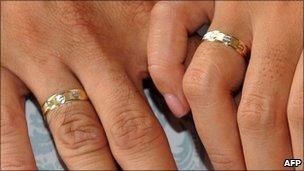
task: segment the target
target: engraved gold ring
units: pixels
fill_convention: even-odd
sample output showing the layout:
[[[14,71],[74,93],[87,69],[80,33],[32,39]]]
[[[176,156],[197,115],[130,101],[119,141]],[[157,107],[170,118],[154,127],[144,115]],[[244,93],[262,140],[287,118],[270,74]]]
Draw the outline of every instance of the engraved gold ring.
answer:
[[[236,38],[230,35],[224,33],[218,30],[212,30],[214,31],[209,31],[203,36],[202,40],[211,41],[213,42],[214,41],[222,43],[227,46],[231,47],[238,52],[241,56],[246,57],[248,56],[250,51],[249,49],[243,42]]]
[[[48,98],[42,106],[42,111],[45,116],[48,112],[49,112],[56,109],[65,104],[73,101],[82,100],[89,100],[85,91],[80,89],[70,89],[72,90],[68,90],[58,93],[54,94]]]

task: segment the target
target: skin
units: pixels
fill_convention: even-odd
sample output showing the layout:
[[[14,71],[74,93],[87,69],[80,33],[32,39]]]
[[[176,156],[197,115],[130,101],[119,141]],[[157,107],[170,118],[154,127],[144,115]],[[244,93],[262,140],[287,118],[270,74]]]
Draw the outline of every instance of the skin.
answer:
[[[213,15],[206,14],[206,7],[210,2],[190,2],[160,2],[154,6],[152,12],[150,29],[148,41],[148,57],[149,71],[156,86],[164,96],[173,113],[179,117],[183,116],[191,109],[197,130],[209,156],[214,169],[221,170],[231,169],[236,170],[261,170],[265,169],[276,170],[287,169],[283,167],[285,159],[296,158],[303,159],[303,7],[303,2],[280,1],[276,2],[261,1],[257,2],[245,1],[216,1]],[[220,43],[203,41],[197,49],[189,66],[184,66],[187,38],[201,25],[208,21],[212,21],[209,30],[216,29],[242,40],[251,50],[250,59],[245,59],[234,50]],[[239,106],[234,99],[234,94],[241,92]],[[303,170],[303,165],[295,169]],[[166,97],[170,93],[170,98]]]
[[[55,93],[74,88],[83,88],[88,94],[90,101],[80,101],[67,104],[47,114],[46,121],[50,128],[59,154],[69,169],[96,170],[113,170],[117,169],[116,161],[122,169],[130,170],[137,169],[145,170],[160,169],[170,170],[176,168],[166,137],[160,125],[143,97],[141,83],[142,79],[147,76],[146,43],[150,13],[154,2],[81,2],[12,2],[1,2],[1,170],[31,170],[36,168],[29,140],[24,113],[24,96],[30,92],[34,94],[41,106],[49,96]]]
[[[100,4],[62,2],[58,4],[44,3],[1,2],[2,21],[1,58],[1,170],[18,169],[25,170],[34,169],[35,165],[28,137],[24,113],[24,95],[32,91],[41,105],[52,93],[72,88],[85,88],[92,102],[79,102],[67,105],[47,115],[47,121],[53,134],[57,149],[69,169],[116,169],[114,159],[125,169],[176,169],[163,133],[144,100],[141,93],[141,81],[147,72],[145,56],[145,40],[150,9],[154,3],[138,3],[104,2]],[[289,5],[248,3],[235,4],[231,2],[217,2],[213,18],[213,2],[180,2],[174,3],[160,2],[153,9],[152,13],[148,47],[149,70],[157,86],[164,95],[173,112],[182,117],[191,107],[197,128],[215,169],[281,169],[283,158],[302,158],[303,144],[303,96],[299,96],[303,91],[303,57],[298,60],[303,46],[300,33],[294,26],[304,24],[285,14],[281,20],[293,22],[287,36],[286,29],[276,32],[279,36],[271,36],[273,42],[290,42],[285,50],[292,58],[285,67],[286,53],[270,44],[267,38],[275,30],[280,30],[281,23],[270,23],[266,29],[263,21],[269,21],[269,17],[280,16],[274,7],[286,10],[286,14],[297,16],[301,11],[294,4]],[[244,41],[252,50],[251,59],[246,75],[243,93],[238,111],[230,92],[238,89],[242,82],[246,66],[243,59],[231,49],[208,42],[202,43],[195,54],[192,62],[187,70],[180,63],[188,64],[192,56],[191,49],[196,48],[197,43],[189,46],[189,37],[200,25],[212,21],[211,29],[216,28],[233,35]],[[261,82],[262,87],[250,87],[257,82]],[[180,104],[176,106],[176,99],[171,95],[178,96]],[[285,90],[277,96],[275,89]],[[265,42],[262,47],[254,42]],[[272,112],[278,106],[283,106],[276,111]],[[251,11],[241,11],[250,7]],[[270,99],[262,100],[263,95]],[[277,72],[272,66],[279,67]],[[164,59],[170,58],[170,67],[169,62]],[[129,29],[122,29],[127,25]],[[286,37],[293,37],[292,41]]]

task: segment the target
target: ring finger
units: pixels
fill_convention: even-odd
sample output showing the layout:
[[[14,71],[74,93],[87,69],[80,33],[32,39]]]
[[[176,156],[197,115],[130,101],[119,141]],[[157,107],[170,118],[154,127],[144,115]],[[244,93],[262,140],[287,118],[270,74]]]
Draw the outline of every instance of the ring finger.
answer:
[[[233,91],[237,90],[240,86],[244,76],[246,65],[244,57],[231,48],[226,46],[222,43],[204,41],[198,48],[184,77],[183,84],[184,91],[192,111],[197,130],[213,165],[214,169],[225,170],[230,169],[241,170],[245,169],[245,166],[236,118],[237,107],[233,97]],[[247,46],[251,44],[250,28],[246,28],[248,22],[246,16],[240,17],[239,13],[243,13],[242,8],[236,9],[228,8],[221,2],[217,3],[213,20],[209,30],[213,30],[217,29],[227,34],[234,36],[245,43]],[[232,3],[240,3],[238,2],[230,2],[230,8]],[[231,15],[226,15],[227,11]]]
[[[102,126],[93,107],[89,101],[74,101],[70,103],[65,103],[61,106],[48,112],[45,116],[59,153],[65,163],[69,169],[104,169],[111,170],[115,169],[115,163],[111,154]],[[35,67],[35,65],[26,70],[20,69],[21,73],[17,73],[32,91],[41,105],[53,94],[72,89],[82,89],[81,85],[70,71],[63,65],[58,62],[51,67]],[[30,73],[36,73],[34,79]]]

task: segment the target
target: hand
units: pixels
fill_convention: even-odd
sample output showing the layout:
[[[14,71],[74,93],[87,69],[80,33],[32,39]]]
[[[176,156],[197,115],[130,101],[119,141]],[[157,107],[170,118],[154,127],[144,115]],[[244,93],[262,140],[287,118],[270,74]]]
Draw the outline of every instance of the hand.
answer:
[[[90,101],[79,101],[66,104],[56,110],[50,112],[46,115],[46,119],[53,136],[58,152],[68,168],[72,170],[77,169],[86,170],[99,169],[111,170],[116,169],[115,159],[122,168],[127,170],[138,169],[176,169],[165,135],[141,93],[141,81],[147,75],[146,54],[146,46],[147,28],[153,2],[10,2],[1,2],[1,118],[1,169],[6,170],[13,169],[28,170],[35,169],[35,164],[28,136],[24,112],[24,95],[32,91],[41,105],[53,94],[69,89],[78,88],[84,89],[88,94]]]
[[[284,159],[297,158],[303,159],[303,7],[303,2],[228,2],[216,1],[214,17],[207,16],[198,9],[204,8],[202,4],[190,2],[186,5],[181,2],[156,4],[153,11],[158,11],[157,7],[161,9],[166,8],[169,14],[174,14],[175,18],[171,15],[165,16],[158,12],[152,13],[151,23],[148,44],[148,61],[152,78],[159,89],[164,95],[169,93],[173,95],[167,102],[177,116],[181,117],[187,113],[187,100],[192,111],[197,130],[215,169],[223,170],[230,169],[237,170],[248,169],[252,170],[267,169],[275,170],[283,169]],[[202,42],[195,53],[189,66],[184,74],[185,69],[182,64],[185,58],[185,43],[187,39],[187,35],[205,22],[207,17],[212,21],[209,30],[219,30],[243,41],[252,50],[247,68],[246,60],[233,49],[217,42]],[[243,85],[241,100],[238,107],[234,100],[234,94],[240,90]],[[175,31],[176,35],[170,34]]]

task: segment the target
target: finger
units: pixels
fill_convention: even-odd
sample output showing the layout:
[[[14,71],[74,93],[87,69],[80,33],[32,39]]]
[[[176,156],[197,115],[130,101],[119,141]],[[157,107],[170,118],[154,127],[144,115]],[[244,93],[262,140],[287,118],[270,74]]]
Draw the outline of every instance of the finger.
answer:
[[[27,91],[24,85],[20,80],[9,71],[1,67],[1,170],[32,170],[36,169],[36,167],[29,139],[27,126],[25,116],[25,106],[24,108],[25,101],[24,97]]]
[[[294,75],[290,93],[289,98],[287,112],[289,127],[291,137],[293,154],[293,158],[302,160],[302,162],[304,161],[303,150],[304,152],[303,145],[303,93],[303,51],[299,61]],[[295,168],[299,170],[304,170],[303,163],[300,165],[300,167]]]
[[[89,101],[72,101],[74,102],[67,103],[54,110],[47,113],[46,117],[47,123],[51,131],[59,154],[68,168],[72,170],[76,169],[85,170],[103,170],[101,169],[111,170],[115,169],[115,163],[111,154],[103,129],[94,109]],[[72,89],[83,89],[80,84],[70,71],[66,69],[66,67],[57,61],[53,63],[49,62],[47,66],[39,67],[35,64],[26,70],[20,69],[18,74],[25,82],[32,91],[41,105],[53,94]],[[35,73],[35,78],[30,74]]]
[[[189,106],[182,90],[182,79],[185,71],[184,64],[187,52],[188,35],[191,34],[203,24],[209,22],[212,16],[213,6],[213,2],[170,2],[162,1],[164,2],[159,2],[152,8],[148,42],[148,59],[149,71],[152,78],[158,89],[163,95],[170,109],[176,116],[180,117],[189,112]]]
[[[97,54],[90,54],[77,61],[72,59],[68,65],[69,65],[83,84],[100,118],[105,130],[113,155],[122,168],[126,170],[131,170],[135,169],[144,170],[159,169],[164,170],[176,168],[172,155],[170,151],[166,137],[159,124],[141,95],[139,90],[135,88],[125,71],[126,69],[109,58],[103,57],[110,54],[103,55]]]
[[[253,33],[254,40],[252,44],[252,50],[250,62],[246,73],[240,105],[238,111],[238,119],[239,127],[243,148],[247,169],[259,170],[267,168],[273,170],[284,169],[283,164],[285,160],[291,158],[292,154],[286,112],[289,92],[295,68],[300,55],[303,49],[303,44],[298,42],[303,42],[303,35],[300,27],[290,27],[298,24],[299,20],[295,20],[286,28],[279,30],[281,23],[277,22],[266,23],[262,22],[256,24]],[[271,18],[275,21],[280,21],[276,18]],[[279,13],[272,16],[281,16]],[[275,30],[266,28],[279,28]]]
[[[211,162],[215,170],[245,170],[245,166],[236,118],[236,106],[232,92],[238,89],[242,82],[245,71],[246,65],[245,59],[233,49],[221,43],[203,41],[196,51],[192,60],[185,74],[183,82],[183,88],[186,96],[191,108],[195,124],[201,140],[209,156]],[[233,36],[243,41],[248,46],[250,46],[251,38],[250,30],[246,26],[248,23],[247,18],[239,15],[242,11],[230,8],[226,8],[227,2],[219,2],[215,11],[214,17],[209,30],[216,29]],[[229,10],[230,15],[226,15]],[[237,2],[228,2],[232,4]]]

